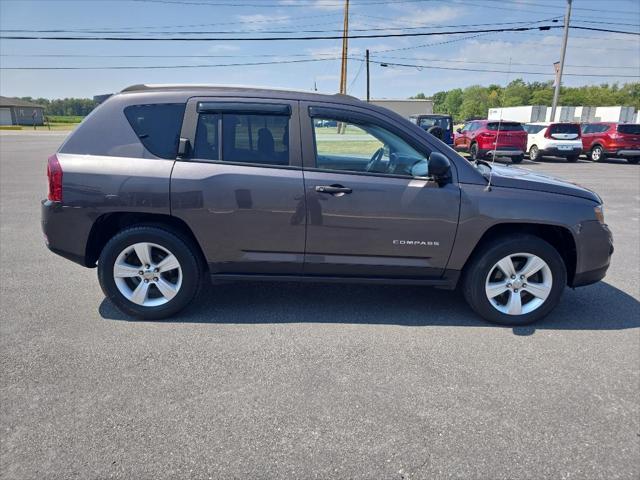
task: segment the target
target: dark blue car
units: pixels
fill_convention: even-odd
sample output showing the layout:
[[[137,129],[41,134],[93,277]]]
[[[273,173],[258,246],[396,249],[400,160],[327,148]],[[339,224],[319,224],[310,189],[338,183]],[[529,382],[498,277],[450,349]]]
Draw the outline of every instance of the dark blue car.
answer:
[[[439,114],[417,114],[409,116],[409,120],[413,123],[419,126],[439,139],[448,145],[453,146],[453,121],[451,116]]]

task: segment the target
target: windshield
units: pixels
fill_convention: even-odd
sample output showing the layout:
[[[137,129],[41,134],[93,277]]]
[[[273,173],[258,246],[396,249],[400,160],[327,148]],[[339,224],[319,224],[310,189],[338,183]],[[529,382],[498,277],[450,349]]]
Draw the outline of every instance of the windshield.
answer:
[[[427,129],[433,126],[438,126],[445,130],[450,130],[450,119],[446,117],[421,117],[419,120],[419,126],[423,128],[423,129]]]
[[[640,135],[640,124],[624,124],[622,125],[618,125],[617,129],[619,133],[628,134]]]

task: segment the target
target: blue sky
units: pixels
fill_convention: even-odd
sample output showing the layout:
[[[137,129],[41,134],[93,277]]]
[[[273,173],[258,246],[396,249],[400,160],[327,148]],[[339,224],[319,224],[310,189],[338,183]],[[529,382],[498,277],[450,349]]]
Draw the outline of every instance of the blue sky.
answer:
[[[259,85],[310,90],[317,86],[318,91],[332,93],[338,91],[341,40],[269,42],[254,41],[130,42],[100,41],[4,40],[0,41],[0,94],[7,96],[60,97],[85,97],[116,91],[134,83],[205,83]],[[166,38],[189,31],[230,31],[237,35],[270,36],[263,31],[302,31],[297,35],[337,34],[342,27],[342,0],[0,0],[0,26],[4,35],[16,35],[9,30],[60,30],[69,35],[83,35],[72,30],[112,30]],[[392,38],[351,39],[349,46],[348,93],[361,97],[365,96],[364,50],[370,49],[372,61],[424,66],[423,68],[371,65],[371,89],[373,98],[405,98],[418,92],[428,93],[476,84],[505,84],[516,78],[542,81],[552,79],[552,63],[560,58],[561,30],[485,34],[478,36],[462,35]],[[492,28],[521,26],[563,17],[565,0],[351,0],[350,26],[353,33],[372,33],[371,29],[388,29],[386,33]],[[620,75],[640,77],[640,37],[619,34],[571,30],[565,72],[564,85],[577,85],[635,81]],[[573,25],[640,32],[640,0],[574,0]],[[315,60],[291,64],[162,69],[70,70],[10,70],[14,67],[74,67],[203,65],[287,61]],[[523,74],[514,72],[537,72],[545,75]],[[501,72],[480,72],[471,70],[497,70]],[[208,34],[220,38],[225,34]],[[602,77],[578,76],[598,74]]]

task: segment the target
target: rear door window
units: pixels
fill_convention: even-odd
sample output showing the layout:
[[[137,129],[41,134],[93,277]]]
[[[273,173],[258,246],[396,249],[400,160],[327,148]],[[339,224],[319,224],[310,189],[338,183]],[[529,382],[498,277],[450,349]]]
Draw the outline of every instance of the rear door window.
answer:
[[[274,165],[289,165],[289,116],[261,114],[230,114],[224,113],[222,120],[222,161]]]
[[[147,104],[145,105],[132,105],[125,108],[124,113],[129,123],[140,141],[149,152],[158,157],[168,159],[176,159],[179,139],[185,108],[185,104]]]
[[[640,135],[640,124],[621,124],[623,125],[618,125],[617,130],[619,133],[626,134]]]

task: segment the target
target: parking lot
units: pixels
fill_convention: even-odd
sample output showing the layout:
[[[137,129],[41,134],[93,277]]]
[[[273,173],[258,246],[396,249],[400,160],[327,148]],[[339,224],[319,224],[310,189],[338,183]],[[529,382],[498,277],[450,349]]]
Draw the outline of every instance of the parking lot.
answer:
[[[489,324],[476,317],[458,293],[413,286],[330,285],[266,283],[218,285],[177,319],[157,322],[137,322],[120,314],[102,295],[94,271],[80,267],[47,251],[41,234],[39,202],[46,193],[46,159],[65,138],[61,132],[1,132],[0,137],[0,266],[1,272],[0,379],[1,477],[15,479],[68,478],[258,478],[537,479],[544,478],[631,479],[640,476],[640,168],[615,159],[604,163],[525,160],[522,166],[566,178],[595,190],[604,198],[606,219],[614,233],[616,251],[606,280],[595,285],[565,292],[561,305],[545,320],[531,327],[507,328]]]

